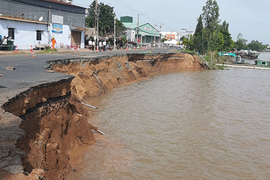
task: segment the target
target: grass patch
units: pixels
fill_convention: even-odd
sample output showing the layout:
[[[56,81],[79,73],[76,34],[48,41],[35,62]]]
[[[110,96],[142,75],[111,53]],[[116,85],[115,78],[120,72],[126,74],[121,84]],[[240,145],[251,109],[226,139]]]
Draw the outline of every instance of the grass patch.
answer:
[[[218,70],[225,70],[225,69],[224,65],[217,65],[214,67]]]
[[[38,53],[36,54],[40,54],[53,53],[58,53],[57,49],[45,49],[41,51],[36,52]]]
[[[183,53],[196,54],[196,55],[198,54],[194,51],[190,50],[175,50],[175,53]]]

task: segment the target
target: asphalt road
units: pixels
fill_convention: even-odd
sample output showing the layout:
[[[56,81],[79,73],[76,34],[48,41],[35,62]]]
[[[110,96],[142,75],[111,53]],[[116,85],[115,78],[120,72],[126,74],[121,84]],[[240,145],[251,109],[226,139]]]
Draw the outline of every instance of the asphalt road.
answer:
[[[60,73],[47,73],[44,67],[48,66],[47,61],[54,60],[60,60],[73,58],[92,57],[109,56],[118,55],[122,55],[134,53],[139,53],[148,50],[126,50],[110,51],[100,52],[96,53],[91,51],[84,50],[71,53],[66,53],[44,54],[37,54],[33,56],[33,54],[17,55],[0,55],[0,74],[4,75],[0,79],[0,107],[11,98],[24,91],[32,87],[36,86],[40,84],[53,82],[70,77],[72,76]],[[168,49],[155,49],[150,51],[154,53],[161,53],[172,52]],[[16,70],[6,70],[6,67],[14,67]]]

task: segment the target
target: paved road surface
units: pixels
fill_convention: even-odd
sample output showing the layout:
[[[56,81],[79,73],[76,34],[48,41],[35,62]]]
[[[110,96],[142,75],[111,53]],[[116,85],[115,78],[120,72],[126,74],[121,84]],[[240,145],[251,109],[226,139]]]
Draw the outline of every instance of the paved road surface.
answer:
[[[44,67],[48,66],[47,61],[52,60],[60,60],[70,58],[92,57],[107,56],[111,56],[119,54],[123,55],[129,53],[139,53],[146,50],[129,50],[109,51],[94,53],[91,51],[85,50],[69,53],[41,54],[36,54],[36,57],[32,57],[32,54],[14,55],[0,55],[0,74],[4,75],[0,79],[0,107],[11,98],[24,91],[32,87],[40,84],[52,82],[67,78],[71,76],[65,74],[57,73],[46,73],[46,69]],[[159,53],[172,52],[168,49],[155,49],[150,51],[154,53]],[[15,71],[10,71],[6,70],[6,67],[15,67]]]

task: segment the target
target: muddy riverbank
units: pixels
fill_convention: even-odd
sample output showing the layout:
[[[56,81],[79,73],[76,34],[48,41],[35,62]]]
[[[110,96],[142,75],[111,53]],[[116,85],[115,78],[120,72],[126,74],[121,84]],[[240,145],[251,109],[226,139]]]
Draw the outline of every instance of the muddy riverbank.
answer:
[[[48,85],[32,89],[22,93],[3,106],[4,110],[14,115],[17,119],[14,123],[18,133],[13,139],[1,139],[1,150],[5,151],[3,144],[8,140],[12,150],[7,150],[8,153],[0,157],[1,163],[6,163],[4,167],[6,171],[13,172],[11,168],[20,168],[15,172],[24,171],[26,175],[34,169],[44,169],[42,175],[49,179],[63,179],[67,173],[71,170],[69,163],[69,155],[74,148],[83,144],[90,144],[95,142],[92,130],[98,130],[86,121],[92,116],[85,109],[81,103],[82,98],[86,99],[97,97],[123,84],[141,79],[146,78],[152,73],[157,73],[161,71],[187,69],[202,69],[201,62],[197,56],[189,54],[155,54],[151,55],[137,54],[132,55],[107,57],[89,60],[68,60],[50,61],[51,67],[54,71],[75,76],[68,81],[63,81]],[[1,122],[5,119],[8,113],[1,114]],[[10,128],[9,119],[2,127]],[[16,157],[17,162],[11,166],[9,163]]]

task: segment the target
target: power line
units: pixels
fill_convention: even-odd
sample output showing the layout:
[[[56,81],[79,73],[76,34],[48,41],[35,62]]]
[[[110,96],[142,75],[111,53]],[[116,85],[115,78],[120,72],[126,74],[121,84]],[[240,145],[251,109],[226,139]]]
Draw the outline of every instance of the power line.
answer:
[[[135,9],[127,4],[121,0],[114,0],[114,1],[122,6],[127,9],[129,9],[129,10],[134,12],[135,13],[143,14],[147,17],[149,17],[147,18],[157,23],[162,24],[162,23],[154,19],[145,13],[142,12]]]
[[[115,2],[127,9],[136,13],[141,13],[141,12],[133,8],[122,1],[120,0],[114,0]]]

